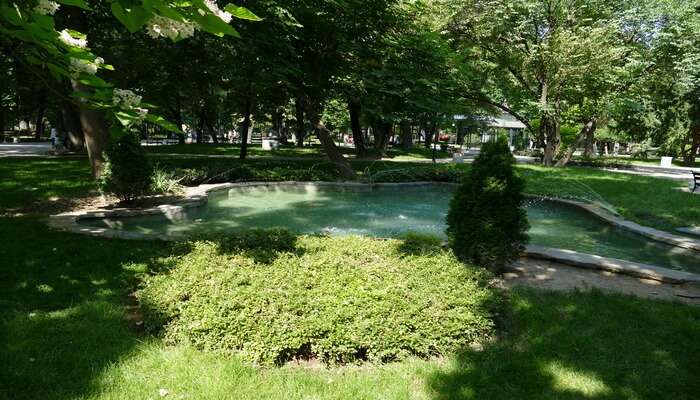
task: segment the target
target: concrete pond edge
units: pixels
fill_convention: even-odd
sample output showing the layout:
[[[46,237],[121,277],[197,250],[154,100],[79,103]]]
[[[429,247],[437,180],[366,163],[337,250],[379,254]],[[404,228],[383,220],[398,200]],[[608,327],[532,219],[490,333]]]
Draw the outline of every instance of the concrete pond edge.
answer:
[[[108,210],[84,210],[50,216],[48,223],[51,228],[76,233],[109,238],[132,240],[160,240],[169,241],[183,239],[157,234],[131,232],[85,225],[79,222],[90,219],[112,218],[151,215],[162,215],[175,217],[190,208],[201,207],[207,204],[209,192],[238,188],[255,187],[301,186],[371,188],[380,187],[423,186],[439,184],[453,186],[458,184],[446,182],[430,182],[376,183],[370,184],[354,182],[307,182],[285,181],[283,182],[251,182],[208,184],[187,188],[183,200],[146,209],[120,208]],[[639,263],[567,250],[527,245],[524,256],[555,261],[576,267],[601,270],[674,284],[690,284],[700,286],[700,274],[698,274]],[[596,205],[579,201],[548,196],[528,194],[528,197],[567,204],[584,210],[609,224],[659,242],[694,251],[700,252],[700,240],[680,236],[628,221]]]

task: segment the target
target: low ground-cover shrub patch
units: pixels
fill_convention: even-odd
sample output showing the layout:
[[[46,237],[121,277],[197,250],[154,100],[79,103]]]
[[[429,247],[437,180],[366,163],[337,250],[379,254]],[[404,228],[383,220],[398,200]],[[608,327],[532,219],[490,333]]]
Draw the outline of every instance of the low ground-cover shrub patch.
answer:
[[[236,239],[224,241],[235,244],[230,252],[220,243],[209,241],[193,242],[191,252],[170,260],[171,269],[148,279],[138,294],[149,329],[161,331],[168,342],[190,344],[203,350],[240,354],[254,362],[266,365],[280,364],[293,359],[317,358],[331,364],[362,361],[385,362],[416,356],[427,358],[446,354],[471,343],[486,340],[493,332],[492,312],[496,302],[493,292],[487,288],[488,272],[461,264],[449,251],[438,249],[431,252],[413,253],[402,251],[400,240],[382,240],[360,237],[299,236],[292,251],[281,245],[275,256],[260,262],[238,249],[247,241]]]

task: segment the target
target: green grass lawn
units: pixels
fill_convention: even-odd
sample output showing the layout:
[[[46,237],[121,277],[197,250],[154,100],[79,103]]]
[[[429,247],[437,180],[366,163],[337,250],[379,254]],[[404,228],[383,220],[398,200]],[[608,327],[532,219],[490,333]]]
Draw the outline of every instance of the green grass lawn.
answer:
[[[627,164],[645,166],[660,166],[661,157],[651,157],[644,159],[640,158],[613,156],[602,156],[593,160],[603,164],[608,163],[608,164],[617,162],[623,164]],[[685,165],[682,158],[674,157],[673,161],[673,165],[679,167],[688,167],[688,165]],[[696,161],[693,167],[700,167],[700,161]],[[577,160],[581,160],[581,157],[577,156],[573,159]]]
[[[240,152],[240,145],[228,144],[186,144],[182,145],[152,146],[143,147],[151,154],[207,155],[234,156],[238,156]],[[266,151],[258,144],[251,144],[248,148],[248,154],[252,156],[256,156],[260,157],[265,156],[288,157],[311,158],[325,158],[325,153],[320,145],[314,145],[302,147],[298,147],[291,145],[285,145],[274,151]],[[386,159],[432,159],[432,151],[424,146],[416,146],[407,152],[397,148],[389,148],[387,151]],[[343,154],[353,157],[355,153],[353,148],[343,147],[338,148]],[[436,158],[443,158],[448,156],[447,152],[437,151]]]
[[[170,253],[169,244],[102,239],[47,230],[41,217],[0,218],[0,312],[0,399],[104,399],[159,398],[159,389],[167,389],[169,398],[208,399],[606,399],[695,399],[700,391],[700,340],[700,308],[684,305],[595,292],[563,294],[530,290],[512,291],[499,319],[501,337],[479,350],[474,349],[433,361],[411,359],[398,363],[325,368],[312,365],[303,367],[257,368],[239,358],[202,352],[184,345],[168,345],[134,327],[125,317],[131,314],[129,294],[162,257]]]

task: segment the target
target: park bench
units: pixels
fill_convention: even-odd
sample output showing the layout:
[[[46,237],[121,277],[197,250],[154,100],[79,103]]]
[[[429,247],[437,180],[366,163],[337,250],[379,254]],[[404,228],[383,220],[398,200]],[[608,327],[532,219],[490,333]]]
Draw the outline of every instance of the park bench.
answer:
[[[693,177],[693,187],[691,191],[691,192],[695,192],[695,191],[699,186],[700,188],[700,171],[697,171],[691,170],[691,173]]]

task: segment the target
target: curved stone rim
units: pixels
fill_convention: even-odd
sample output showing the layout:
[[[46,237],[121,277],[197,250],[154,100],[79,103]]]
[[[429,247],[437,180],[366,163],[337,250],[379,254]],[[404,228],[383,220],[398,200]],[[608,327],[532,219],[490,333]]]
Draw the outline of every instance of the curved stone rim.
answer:
[[[364,188],[383,187],[442,185],[456,186],[459,184],[448,182],[432,182],[428,181],[392,183],[322,182],[281,181],[283,182],[247,182],[212,184],[187,188],[184,200],[173,203],[145,209],[134,209],[126,208],[120,209],[72,212],[49,216],[49,226],[55,229],[101,237],[132,240],[159,240],[168,241],[183,240],[184,238],[151,233],[130,232],[107,228],[92,227],[80,224],[80,220],[113,217],[126,217],[144,215],[176,215],[184,212],[189,208],[206,206],[209,192],[237,188],[268,186],[315,186]],[[568,250],[528,245],[524,253],[526,257],[554,260],[565,264],[583,268],[593,268],[671,283],[692,283],[700,286],[700,274],[666,268]],[[637,234],[662,243],[700,252],[700,240],[683,237],[638,224],[612,214],[606,210],[593,204],[550,196],[527,194],[528,197],[568,204],[582,209],[611,225]]]

